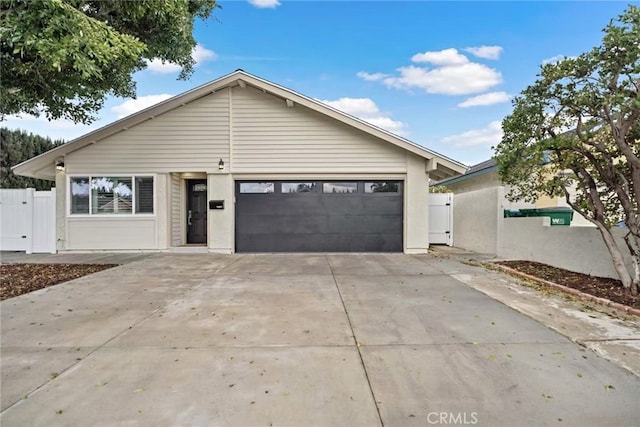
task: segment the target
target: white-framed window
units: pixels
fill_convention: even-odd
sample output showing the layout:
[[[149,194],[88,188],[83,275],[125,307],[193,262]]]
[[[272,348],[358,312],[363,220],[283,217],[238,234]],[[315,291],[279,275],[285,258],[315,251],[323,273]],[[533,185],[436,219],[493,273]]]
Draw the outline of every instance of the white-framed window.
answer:
[[[69,211],[71,215],[154,215],[154,197],[155,177],[151,175],[83,175],[83,176],[69,176],[69,193],[70,207]]]

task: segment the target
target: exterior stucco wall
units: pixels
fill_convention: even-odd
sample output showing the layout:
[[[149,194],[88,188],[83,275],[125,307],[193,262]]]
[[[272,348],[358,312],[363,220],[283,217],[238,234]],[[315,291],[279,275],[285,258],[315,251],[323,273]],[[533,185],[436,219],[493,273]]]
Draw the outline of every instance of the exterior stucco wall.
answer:
[[[497,255],[502,258],[536,261],[572,271],[598,276],[617,278],[609,253],[598,230],[590,227],[549,227],[549,219],[541,217],[531,218],[504,218],[502,233],[498,246]],[[627,231],[627,228],[617,228],[612,230],[619,245],[624,252],[625,245],[623,238]],[[631,271],[631,255],[625,254],[626,267]]]
[[[500,232],[499,225],[500,219],[503,214],[501,210],[504,191],[502,185],[458,194],[453,197],[453,245],[462,248],[482,253],[496,253],[498,240]]]
[[[501,184],[496,172],[491,172],[480,175],[451,184],[447,185],[447,188],[457,195],[458,194],[487,188],[491,187],[500,186]]]

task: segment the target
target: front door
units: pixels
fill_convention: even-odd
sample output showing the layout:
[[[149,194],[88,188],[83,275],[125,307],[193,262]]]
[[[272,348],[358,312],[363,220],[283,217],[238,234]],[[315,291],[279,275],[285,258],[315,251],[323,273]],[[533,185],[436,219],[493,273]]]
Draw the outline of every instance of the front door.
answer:
[[[188,191],[187,216],[187,244],[207,244],[207,187],[206,180],[187,180]]]

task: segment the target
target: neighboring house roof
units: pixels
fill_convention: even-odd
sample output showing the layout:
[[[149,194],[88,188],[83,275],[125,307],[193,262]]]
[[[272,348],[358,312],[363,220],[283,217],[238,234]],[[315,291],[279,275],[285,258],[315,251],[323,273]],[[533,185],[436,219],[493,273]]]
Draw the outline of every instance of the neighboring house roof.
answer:
[[[463,164],[421,146],[318,101],[238,69],[232,73],[188,91],[98,129],[13,167],[14,174],[52,180],[55,175],[55,160],[67,154],[76,151],[143,122],[157,117],[169,111],[228,87],[249,85],[282,99],[289,103],[298,104],[316,111],[429,160],[427,170],[436,179],[443,179],[463,173],[466,168]]]
[[[498,167],[494,159],[490,159],[477,164],[470,167],[463,175],[447,179],[443,181],[436,183],[436,185],[446,186],[449,185],[470,179],[477,176],[496,171]]]

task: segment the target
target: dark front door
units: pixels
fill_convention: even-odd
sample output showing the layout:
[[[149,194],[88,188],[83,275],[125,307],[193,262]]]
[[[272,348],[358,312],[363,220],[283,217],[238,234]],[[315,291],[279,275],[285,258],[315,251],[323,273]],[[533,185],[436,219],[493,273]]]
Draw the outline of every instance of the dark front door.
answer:
[[[187,216],[187,243],[194,244],[203,243],[207,243],[207,187],[206,180],[187,180],[188,191]]]
[[[401,252],[403,247],[403,181],[332,181],[301,180],[297,181],[236,181],[236,252]]]

